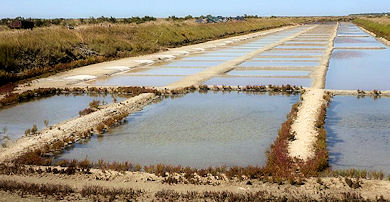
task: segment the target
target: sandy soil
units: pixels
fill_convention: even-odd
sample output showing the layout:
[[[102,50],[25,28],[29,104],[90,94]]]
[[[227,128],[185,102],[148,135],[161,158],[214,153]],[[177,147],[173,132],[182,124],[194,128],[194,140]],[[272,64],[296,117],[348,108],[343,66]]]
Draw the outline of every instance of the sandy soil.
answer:
[[[314,156],[314,151],[313,147],[316,141],[318,133],[315,128],[315,124],[320,111],[321,106],[325,102],[323,98],[324,90],[320,89],[308,89],[302,96],[303,100],[301,106],[297,109],[299,110],[296,119],[291,127],[296,139],[289,144],[289,153],[291,157],[299,158],[305,160],[309,159]]]
[[[153,199],[155,193],[164,190],[173,190],[180,193],[186,193],[190,191],[197,192],[211,191],[215,192],[226,191],[234,193],[254,193],[260,191],[265,191],[276,196],[294,197],[304,199],[305,196],[314,199],[319,199],[322,197],[339,197],[344,193],[356,193],[367,199],[374,199],[381,195],[386,199],[390,199],[390,181],[372,180],[361,180],[361,188],[355,189],[350,188],[345,182],[344,178],[333,178],[323,177],[319,183],[317,178],[312,178],[306,179],[304,185],[298,186],[287,184],[280,185],[256,180],[242,180],[235,179],[231,180],[223,179],[216,179],[212,177],[199,177],[199,180],[204,183],[203,185],[185,184],[182,183],[170,185],[162,182],[164,178],[151,174],[139,172],[130,172],[120,173],[113,171],[92,170],[91,174],[83,174],[67,175],[46,173],[41,175],[35,174],[7,176],[9,175],[0,175],[0,179],[5,180],[13,180],[18,182],[59,185],[67,185],[79,192],[83,187],[92,185],[106,188],[144,190],[144,195],[141,200],[148,200]],[[4,192],[0,192],[0,196],[8,197]],[[11,195],[9,196],[17,200],[17,196]],[[250,181],[252,185],[246,184]],[[32,197],[32,201],[37,198]],[[76,198],[79,200],[83,198]]]

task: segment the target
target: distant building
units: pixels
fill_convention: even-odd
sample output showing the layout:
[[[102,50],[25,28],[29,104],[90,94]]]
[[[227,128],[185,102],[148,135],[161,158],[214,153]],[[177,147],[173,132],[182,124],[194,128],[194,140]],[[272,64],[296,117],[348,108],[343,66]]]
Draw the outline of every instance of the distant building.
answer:
[[[9,23],[9,27],[12,29],[31,29],[31,31],[34,27],[34,22],[30,21],[22,20],[16,20],[14,21],[13,21]]]
[[[221,23],[230,21],[235,20],[239,20],[239,21],[244,20],[246,19],[242,16],[232,17],[214,16],[208,15],[210,16],[204,17],[202,17],[196,20],[197,23]]]

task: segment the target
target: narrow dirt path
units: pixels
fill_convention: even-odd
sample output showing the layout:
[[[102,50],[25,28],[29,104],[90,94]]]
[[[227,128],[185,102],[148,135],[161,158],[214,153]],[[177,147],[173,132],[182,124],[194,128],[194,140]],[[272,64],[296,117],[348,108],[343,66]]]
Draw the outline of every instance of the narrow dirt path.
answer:
[[[314,151],[313,147],[317,139],[318,132],[315,128],[315,124],[317,120],[321,106],[325,101],[323,98],[324,93],[324,89],[312,89],[305,92],[302,96],[303,100],[301,105],[298,109],[298,113],[296,119],[291,127],[293,132],[295,132],[295,140],[289,144],[289,153],[291,157],[295,158],[299,158],[305,161],[309,159],[314,156]]]
[[[298,109],[298,113],[296,119],[291,127],[293,133],[295,133],[295,140],[290,142],[288,150],[291,157],[301,159],[305,161],[309,159],[314,156],[314,151],[313,147],[317,139],[318,132],[315,127],[315,124],[318,118],[320,111],[321,107],[325,101],[323,98],[325,91],[324,92],[326,74],[329,64],[329,60],[334,47],[334,40],[337,34],[338,23],[331,29],[334,29],[329,39],[329,43],[324,55],[322,58],[321,63],[319,67],[314,73],[314,80],[312,88],[307,89],[305,93],[302,96],[303,99]]]
[[[251,184],[247,184],[246,180],[236,181],[228,181],[222,180],[214,181],[220,183],[215,185],[176,184],[170,184],[162,183],[161,178],[151,174],[131,172],[125,172],[127,173],[117,174],[109,180],[100,180],[94,179],[96,174],[84,175],[77,175],[69,176],[65,175],[45,174],[44,176],[34,175],[25,176],[19,175],[10,176],[8,175],[0,175],[0,180],[10,180],[22,183],[31,183],[51,185],[62,185],[69,186],[78,193],[87,186],[96,186],[111,189],[125,189],[142,190],[143,194],[142,199],[149,198],[153,198],[157,192],[165,190],[171,190],[180,193],[196,192],[201,193],[206,192],[220,192],[224,191],[242,194],[261,192],[269,193],[275,196],[286,197],[293,197],[307,200],[307,196],[313,199],[319,199],[329,197],[335,197],[340,198],[344,193],[359,194],[363,197],[372,200],[381,195],[386,199],[390,199],[390,194],[388,190],[390,186],[390,181],[372,180],[361,180],[361,188],[357,189],[352,189],[347,186],[343,179],[339,178],[322,178],[321,184],[317,182],[316,178],[309,178],[304,185],[298,186],[288,184],[280,185],[276,183],[269,183],[256,180],[251,180]]]

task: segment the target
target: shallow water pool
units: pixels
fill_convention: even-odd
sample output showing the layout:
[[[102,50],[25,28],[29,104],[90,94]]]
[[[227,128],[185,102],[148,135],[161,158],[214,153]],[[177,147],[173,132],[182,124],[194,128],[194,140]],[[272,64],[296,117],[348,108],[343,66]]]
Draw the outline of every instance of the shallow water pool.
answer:
[[[44,120],[48,120],[50,125],[56,124],[79,115],[78,112],[88,107],[89,103],[94,100],[104,101],[107,103],[113,102],[113,98],[109,95],[105,96],[101,95],[79,95],[75,96],[71,95],[57,95],[49,97],[36,99],[18,104],[0,108],[0,129],[7,128],[7,135],[12,141],[24,135],[24,130],[32,128],[33,124],[37,125],[38,129],[44,129]],[[118,102],[124,99],[123,98],[117,97]]]
[[[327,114],[326,122],[328,151],[330,155],[329,163],[333,169],[351,169],[351,168],[382,171],[390,175],[390,98],[382,98],[374,100],[372,97],[358,98],[354,96],[335,96],[330,105]]]
[[[270,78],[250,77],[215,77],[205,82],[204,84],[209,85],[218,85],[237,86],[258,85],[263,85],[267,86],[270,85],[274,85],[279,86],[288,84],[297,86],[310,87],[312,82],[310,78]]]
[[[330,89],[363,90],[390,90],[390,65],[390,49],[381,49],[379,50],[334,50],[331,56],[326,81],[326,88]]]
[[[201,168],[212,166],[233,166],[264,165],[266,160],[265,152],[275,140],[278,130],[286,115],[290,110],[292,105],[299,100],[299,95],[284,96],[280,95],[270,96],[266,94],[262,95],[256,94],[210,92],[206,94],[194,93],[173,99],[167,98],[158,103],[146,107],[141,111],[128,117],[128,123],[112,130],[102,138],[93,137],[87,144],[76,144],[75,148],[63,154],[59,159],[75,159],[82,160],[87,157],[91,161],[95,162],[101,159],[108,161],[127,161],[143,165],[158,164],[180,165]]]
[[[137,72],[130,72],[127,74],[132,75],[189,75],[194,74],[199,72],[204,71],[204,68],[154,68],[150,69],[146,68],[144,71],[140,70],[137,70]]]
[[[167,85],[175,82],[180,80],[180,79],[184,77],[185,76],[133,76],[124,74],[122,75],[118,75],[103,79],[99,79],[90,83],[91,85],[96,86],[142,86],[159,87]]]
[[[162,67],[206,67],[215,66],[220,64],[224,62],[222,61],[177,61],[161,66]]]
[[[264,70],[233,70],[229,72],[228,71],[227,75],[238,76],[307,76],[309,75],[311,71],[282,71]]]
[[[319,62],[287,62],[273,61],[269,62],[257,61],[247,61],[249,62],[245,62],[239,65],[239,67],[312,67],[319,66]]]

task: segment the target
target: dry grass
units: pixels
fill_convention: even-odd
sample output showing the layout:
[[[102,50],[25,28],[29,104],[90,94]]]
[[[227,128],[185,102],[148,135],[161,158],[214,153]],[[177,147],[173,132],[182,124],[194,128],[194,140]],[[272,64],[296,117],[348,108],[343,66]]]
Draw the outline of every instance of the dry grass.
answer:
[[[0,180],[0,190],[13,192],[14,193],[18,193],[23,196],[23,195],[30,194],[34,195],[47,197],[50,196],[54,196],[58,199],[62,199],[66,196],[72,193],[74,193],[74,190],[70,187],[65,185],[47,184],[24,183],[9,180]]]
[[[353,22],[358,25],[376,34],[377,36],[382,37],[388,40],[390,40],[390,18],[384,17],[380,18],[359,18],[354,20]]]
[[[197,192],[195,191],[183,193],[177,192],[173,190],[163,190],[158,192],[154,195],[158,200],[167,201],[192,201],[196,200],[203,201],[277,201],[281,202],[290,201],[366,201],[360,194],[352,193],[341,193],[340,196],[328,195],[324,195],[319,198],[315,198],[310,195],[295,193],[293,193],[287,190],[284,196],[279,194],[275,194],[271,192],[267,191],[249,192],[236,193],[227,191],[219,191],[221,192],[211,191]],[[380,201],[380,197],[378,201]]]

